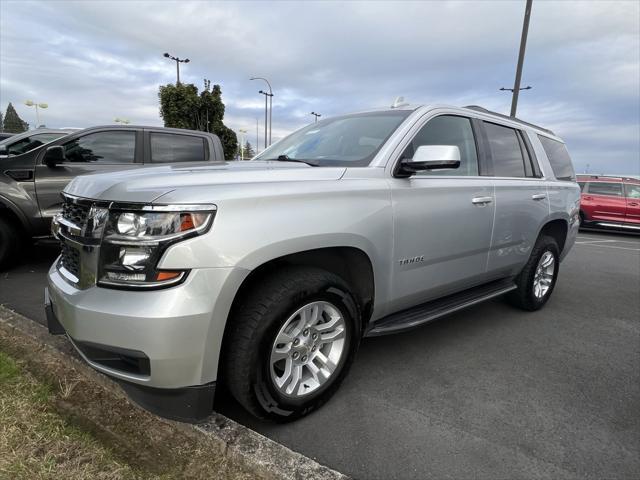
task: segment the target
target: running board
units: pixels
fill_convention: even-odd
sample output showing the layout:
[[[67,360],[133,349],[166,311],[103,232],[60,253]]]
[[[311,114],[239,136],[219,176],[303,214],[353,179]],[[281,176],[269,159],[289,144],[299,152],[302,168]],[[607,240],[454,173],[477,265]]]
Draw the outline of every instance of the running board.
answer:
[[[596,225],[604,227],[620,228],[627,229],[636,230],[640,230],[640,225],[631,225],[618,223],[610,222],[594,222],[595,224]]]
[[[369,330],[365,333],[366,337],[378,336],[401,332],[429,322],[441,317],[504,294],[517,288],[512,279],[504,279],[476,287],[413,307],[384,317],[371,325]]]

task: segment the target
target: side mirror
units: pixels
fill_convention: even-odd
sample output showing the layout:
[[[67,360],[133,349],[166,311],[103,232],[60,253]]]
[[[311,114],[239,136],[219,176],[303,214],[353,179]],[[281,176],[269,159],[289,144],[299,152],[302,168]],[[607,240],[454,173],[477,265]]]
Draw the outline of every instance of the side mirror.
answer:
[[[65,156],[64,147],[62,146],[51,146],[46,149],[44,158],[44,162],[47,166],[52,168],[56,166],[57,164],[62,163],[66,160]]]
[[[411,159],[402,159],[396,176],[409,177],[419,171],[441,169],[450,169],[459,168],[460,164],[460,151],[458,146],[442,145],[425,145],[418,147]]]

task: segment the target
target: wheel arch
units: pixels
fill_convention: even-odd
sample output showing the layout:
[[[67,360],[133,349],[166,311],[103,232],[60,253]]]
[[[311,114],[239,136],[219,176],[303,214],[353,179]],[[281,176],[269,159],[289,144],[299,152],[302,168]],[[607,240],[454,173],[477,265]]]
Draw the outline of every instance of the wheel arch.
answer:
[[[551,236],[556,242],[558,246],[560,255],[563,253],[566,243],[569,230],[569,224],[567,220],[563,218],[555,218],[547,221],[541,228],[538,237],[545,235]]]

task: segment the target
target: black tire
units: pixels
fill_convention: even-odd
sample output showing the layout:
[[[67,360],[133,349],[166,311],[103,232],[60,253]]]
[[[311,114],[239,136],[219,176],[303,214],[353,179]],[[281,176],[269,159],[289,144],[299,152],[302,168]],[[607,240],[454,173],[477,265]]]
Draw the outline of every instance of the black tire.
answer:
[[[21,238],[20,231],[15,225],[4,218],[0,217],[0,270],[4,270],[16,261],[17,255],[19,251],[21,243]]]
[[[351,366],[360,341],[360,310],[346,283],[334,274],[315,268],[295,266],[284,268],[260,282],[234,306],[225,340],[222,371],[223,380],[231,393],[242,406],[257,417],[280,421],[291,421],[307,414],[324,404],[335,392]],[[303,306],[314,301],[328,301],[339,310],[345,320],[345,341],[343,353],[331,377],[316,391],[296,399],[280,394],[271,379],[269,360],[272,346],[277,334],[290,316]]]
[[[556,240],[549,236],[540,236],[536,242],[526,265],[516,279],[517,289],[509,293],[507,297],[512,304],[524,310],[531,311],[538,310],[544,306],[550,297],[557,281],[559,270],[559,249]],[[554,256],[555,267],[551,283],[546,293],[540,298],[534,294],[534,280],[540,259],[546,252],[550,252]]]

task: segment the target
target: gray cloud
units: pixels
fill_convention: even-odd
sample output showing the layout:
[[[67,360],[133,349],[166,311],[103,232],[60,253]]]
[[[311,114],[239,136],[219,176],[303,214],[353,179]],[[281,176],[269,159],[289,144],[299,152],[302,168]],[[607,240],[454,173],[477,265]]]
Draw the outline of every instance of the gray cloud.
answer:
[[[413,103],[479,104],[505,113],[509,108],[510,96],[496,89],[512,84],[521,26],[524,2],[282,2],[74,2],[56,1],[35,2],[0,2],[0,109],[12,100],[26,121],[34,122],[34,113],[20,104],[28,97],[51,104],[43,116],[49,126],[85,126],[112,122],[117,115],[141,124],[161,124],[157,106],[157,85],[175,81],[175,68],[161,56],[164,50],[193,60],[181,70],[183,80],[201,85],[203,76],[221,84],[227,109],[226,122],[234,129],[247,128],[254,133],[256,118],[263,122],[263,99],[256,92],[265,85],[247,80],[252,75],[267,76],[274,87],[274,137],[279,137],[312,120],[311,109],[328,115],[389,104],[396,95],[403,95]],[[567,140],[578,169],[625,173],[640,173],[640,4],[634,1],[534,2],[523,82],[535,87],[521,95],[519,116],[551,128]]]

